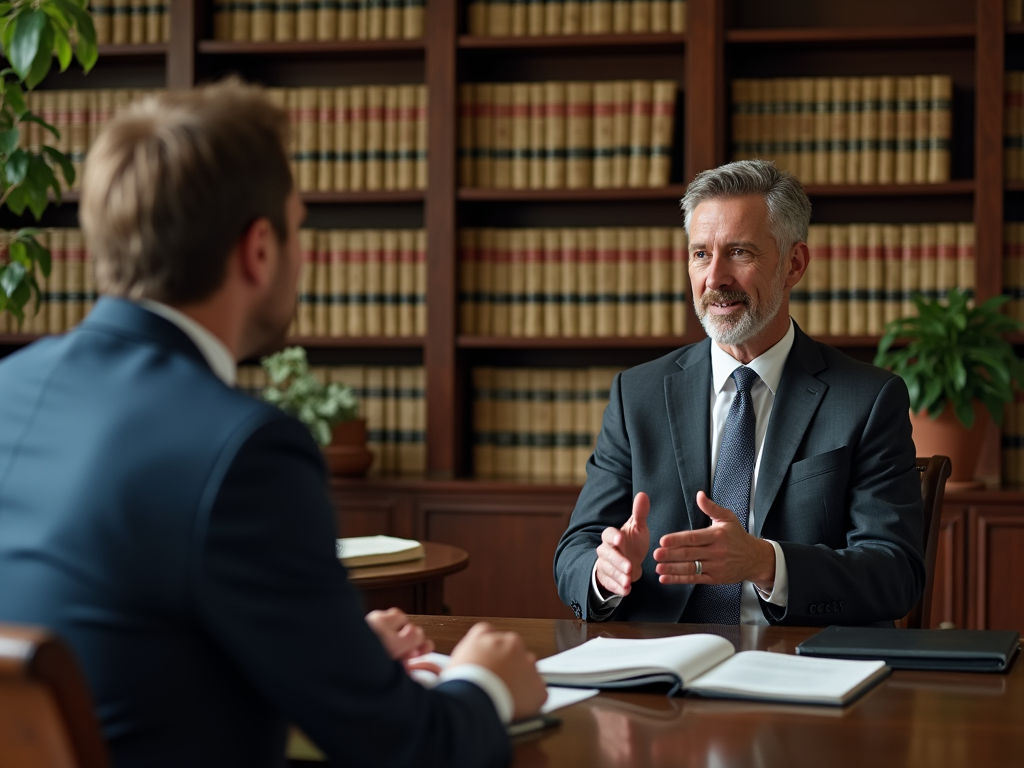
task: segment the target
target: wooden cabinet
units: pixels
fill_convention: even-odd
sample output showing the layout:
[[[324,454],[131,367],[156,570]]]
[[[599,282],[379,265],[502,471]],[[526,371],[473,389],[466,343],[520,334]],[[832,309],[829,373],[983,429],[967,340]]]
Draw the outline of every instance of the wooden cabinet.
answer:
[[[968,510],[969,541],[968,556],[970,567],[968,583],[970,592],[968,626],[979,629],[1012,629],[1024,632],[1024,529],[1024,512],[1020,505],[976,505]]]

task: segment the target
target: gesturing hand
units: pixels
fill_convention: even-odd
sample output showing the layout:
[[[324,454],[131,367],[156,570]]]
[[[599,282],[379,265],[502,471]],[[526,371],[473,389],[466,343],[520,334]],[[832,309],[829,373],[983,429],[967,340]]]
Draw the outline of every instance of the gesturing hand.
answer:
[[[365,618],[370,627],[378,637],[391,658],[405,663],[410,659],[431,652],[434,648],[434,642],[426,638],[422,628],[410,622],[407,615],[398,608],[391,608],[385,611],[376,610],[369,613]]]
[[[602,534],[602,542],[596,550],[598,557],[596,575],[599,585],[611,593],[624,596],[630,593],[632,583],[641,577],[641,565],[648,552],[650,541],[650,534],[646,523],[651,503],[646,493],[640,492],[635,495],[631,516],[621,528],[607,527]]]

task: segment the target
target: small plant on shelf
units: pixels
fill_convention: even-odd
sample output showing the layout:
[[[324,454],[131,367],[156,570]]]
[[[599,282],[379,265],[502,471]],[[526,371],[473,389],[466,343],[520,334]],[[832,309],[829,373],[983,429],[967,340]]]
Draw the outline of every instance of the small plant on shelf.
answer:
[[[68,157],[45,141],[38,148],[23,146],[22,131],[34,122],[56,142],[60,132],[27,109],[25,93],[39,84],[51,69],[55,57],[62,73],[75,58],[87,74],[97,61],[96,36],[92,20],[86,8],[87,0],[16,0],[0,3],[0,42],[11,66],[0,70],[0,208],[5,207],[19,217],[28,209],[38,221],[50,203],[50,193],[59,204],[62,194],[58,172],[69,187],[75,181],[75,171]],[[37,310],[41,297],[37,270],[45,279],[50,273],[50,252],[35,239],[41,230],[33,228],[22,228],[15,231],[0,233],[0,313],[7,311],[20,322],[24,320],[26,306],[34,297]]]
[[[358,418],[358,401],[351,387],[337,383],[323,384],[310,372],[305,349],[294,345],[268,357],[262,358],[261,363],[269,378],[270,383],[262,392],[262,398],[294,416],[307,427],[321,446],[329,446],[332,441],[332,428],[336,425]]]

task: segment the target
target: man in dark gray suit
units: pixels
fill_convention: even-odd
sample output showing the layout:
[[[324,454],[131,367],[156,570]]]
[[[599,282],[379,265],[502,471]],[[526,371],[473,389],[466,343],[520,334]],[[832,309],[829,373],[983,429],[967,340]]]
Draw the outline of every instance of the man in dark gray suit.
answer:
[[[47,625],[69,641],[85,670],[115,766],[284,766],[287,724],[299,725],[335,763],[353,766],[496,766],[512,755],[504,724],[536,711],[547,694],[520,637],[478,623],[458,645],[438,687],[428,691],[406,674],[405,661],[431,646],[402,612],[362,614],[360,600],[335,556],[336,527],[321,455],[306,427],[276,408],[234,389],[237,362],[280,344],[295,310],[300,262],[298,233],[305,211],[291,178],[285,146],[287,117],[254,88],[230,81],[210,88],[149,98],[113,120],[93,145],[86,165],[80,213],[104,296],[87,319],[67,334],[38,342],[0,364],[0,621]]]
[[[682,201],[689,241],[689,271],[695,308],[709,339],[615,376],[597,445],[587,465],[587,480],[555,555],[554,570],[560,597],[581,619],[813,625],[889,623],[910,611],[924,588],[922,501],[908,414],[908,394],[903,380],[809,339],[788,317],[789,292],[807,270],[810,203],[796,178],[765,161],[742,161],[697,174]]]

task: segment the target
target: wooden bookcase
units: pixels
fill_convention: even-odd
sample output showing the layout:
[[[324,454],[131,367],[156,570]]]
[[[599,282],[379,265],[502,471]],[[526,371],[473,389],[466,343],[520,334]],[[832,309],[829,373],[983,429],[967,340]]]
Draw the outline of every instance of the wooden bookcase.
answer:
[[[1002,156],[1004,70],[1024,67],[1024,24],[1006,25],[1002,0],[861,0],[855,4],[833,0],[689,0],[687,33],[496,39],[466,35],[466,0],[429,0],[423,40],[271,43],[240,43],[212,40],[212,0],[176,0],[171,5],[170,44],[102,47],[97,69],[87,79],[76,73],[52,76],[42,87],[187,87],[232,73],[273,86],[425,83],[429,93],[428,188],[422,192],[305,193],[311,227],[424,226],[428,237],[427,336],[423,338],[298,339],[318,364],[424,364],[426,371],[428,477],[415,481],[336,481],[334,488],[346,533],[395,533],[447,541],[470,550],[471,569],[450,580],[449,605],[456,614],[564,616],[550,577],[550,557],[579,487],[485,482],[471,479],[470,372],[474,366],[633,365],[704,337],[692,315],[683,338],[569,339],[504,339],[458,335],[456,234],[462,226],[679,226],[678,199],[694,174],[728,159],[730,125],[728,95],[732,77],[949,73],[954,81],[952,180],[943,184],[888,186],[809,186],[817,223],[974,220],[977,231],[976,293],[980,300],[1001,292],[1003,219],[1024,220],[1024,184],[1004,182]],[[457,184],[456,101],[460,82],[562,79],[616,79],[633,77],[676,79],[680,90],[671,185],[660,189],[535,191],[460,189]],[[963,626],[1024,626],[1024,608],[985,609],[1001,593],[995,585],[996,568],[1024,569],[1024,492],[1005,490],[950,496],[943,530],[942,589],[936,600],[939,616]],[[870,359],[877,337],[822,338],[862,359]],[[528,569],[532,602],[502,591],[511,571]],[[66,205],[47,214],[45,225],[74,226],[76,213],[73,194]],[[992,430],[982,470],[993,478],[999,474],[999,434]],[[31,340],[23,334],[0,337],[0,348],[9,351]],[[998,573],[1008,584],[1024,576]]]

